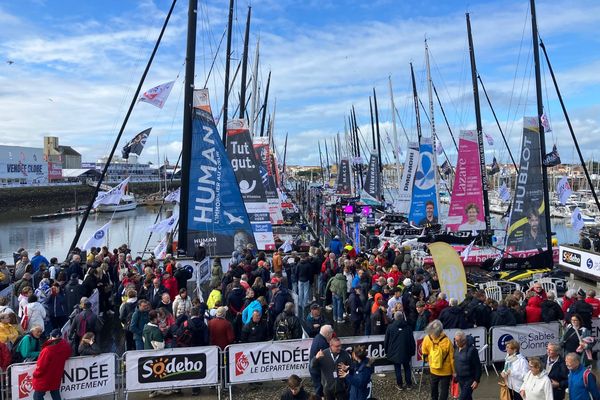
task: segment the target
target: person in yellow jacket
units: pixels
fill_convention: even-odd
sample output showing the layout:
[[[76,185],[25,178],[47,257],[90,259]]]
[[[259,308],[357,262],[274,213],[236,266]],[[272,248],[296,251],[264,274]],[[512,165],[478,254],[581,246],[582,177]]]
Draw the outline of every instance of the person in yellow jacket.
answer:
[[[218,286],[213,287],[212,291],[210,292],[209,297],[207,300],[207,306],[209,310],[215,309],[217,307],[221,305],[222,299],[222,294],[220,288],[220,286],[216,285]]]
[[[14,344],[19,336],[19,331],[15,326],[10,323],[10,316],[8,313],[0,315],[0,342],[7,344],[8,343]]]
[[[451,379],[454,373],[454,349],[451,341],[444,332],[442,323],[438,320],[434,320],[426,327],[425,331],[426,335],[423,340],[422,345],[422,353],[424,360],[429,364],[431,376],[431,400],[446,400],[448,396]]]

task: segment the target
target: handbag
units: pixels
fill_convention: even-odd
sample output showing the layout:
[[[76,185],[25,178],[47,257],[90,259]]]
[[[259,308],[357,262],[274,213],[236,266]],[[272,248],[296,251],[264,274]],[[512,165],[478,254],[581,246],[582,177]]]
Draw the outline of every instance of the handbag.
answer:
[[[500,387],[499,400],[512,400],[512,394],[510,389],[507,385],[505,380],[502,380],[497,383]]]
[[[451,394],[452,398],[457,399],[459,398],[460,391],[459,390],[459,385],[457,379],[453,378],[451,382],[451,388],[450,386],[451,392]]]

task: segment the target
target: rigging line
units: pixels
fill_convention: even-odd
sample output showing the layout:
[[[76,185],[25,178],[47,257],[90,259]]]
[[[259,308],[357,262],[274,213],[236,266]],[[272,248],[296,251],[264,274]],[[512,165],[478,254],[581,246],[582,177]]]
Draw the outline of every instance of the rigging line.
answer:
[[[451,137],[455,147],[458,153],[458,147],[455,138],[448,120],[446,116],[446,114],[439,97],[435,86],[432,80],[432,87],[433,89],[438,102],[443,116],[445,121]]]
[[[219,53],[220,48],[227,32],[227,29],[225,29],[222,35],[217,48],[210,67],[207,75],[205,81],[203,88],[207,88],[207,85],[211,75],[217,58]]]
[[[440,143],[440,145],[442,149],[442,151],[447,162],[449,163],[452,170],[453,171],[452,165],[446,153],[444,148],[441,144],[441,142],[436,133],[436,138]],[[430,124],[430,119],[426,109],[425,109],[424,105],[421,100],[420,98],[419,101],[419,102],[427,119]],[[434,152],[437,152],[437,149],[433,149]],[[438,164],[438,169],[440,169],[440,167]]]

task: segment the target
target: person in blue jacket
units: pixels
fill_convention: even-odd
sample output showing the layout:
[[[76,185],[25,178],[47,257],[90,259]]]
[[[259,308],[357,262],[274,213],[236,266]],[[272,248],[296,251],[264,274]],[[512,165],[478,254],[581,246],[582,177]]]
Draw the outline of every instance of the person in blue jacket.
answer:
[[[600,392],[598,389],[595,377],[591,370],[584,367],[581,363],[579,354],[572,352],[566,355],[565,360],[567,367],[569,370],[568,382],[569,398],[571,400],[589,400],[590,398],[593,400],[600,400]]]
[[[352,352],[353,366],[341,366],[339,373],[340,378],[345,378],[350,387],[349,392],[349,400],[366,400],[370,397],[372,385],[371,384],[371,377],[374,371],[374,367],[372,366],[368,357],[367,356],[367,347],[364,345],[355,345]]]
[[[331,251],[338,257],[342,254],[343,250],[343,245],[338,235],[337,235],[330,241],[329,245],[330,251]]]

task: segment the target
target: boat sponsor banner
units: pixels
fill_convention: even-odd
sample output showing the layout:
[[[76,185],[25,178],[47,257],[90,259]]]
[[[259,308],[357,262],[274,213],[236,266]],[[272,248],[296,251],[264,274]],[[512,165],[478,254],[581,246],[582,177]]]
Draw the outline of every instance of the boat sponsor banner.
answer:
[[[539,129],[537,117],[525,117],[523,121],[523,137],[522,141],[519,174],[518,174],[507,236],[507,250],[512,251],[517,250],[544,249],[546,245],[546,227],[543,215],[545,211],[540,144]]]
[[[159,389],[181,388],[193,386],[208,386],[217,385],[219,380],[219,348],[215,346],[176,348],[160,350],[129,351],[125,353],[127,391],[145,391]]]
[[[410,210],[414,179],[418,167],[419,159],[418,143],[409,143],[399,188],[397,198],[394,204],[394,207],[397,212],[404,214],[408,214]]]
[[[283,216],[277,192],[275,170],[274,165],[269,146],[269,139],[266,137],[256,137],[254,140],[254,148],[259,164],[259,169],[267,200],[270,218],[272,224],[283,224]]]
[[[249,219],[242,198],[231,163],[228,158],[220,135],[217,130],[211,111],[207,89],[194,91],[194,109],[192,130],[190,172],[188,226],[188,238],[187,249],[194,249],[199,245],[203,245],[206,249],[208,254],[215,255],[231,254],[234,250],[249,243],[255,244]]]
[[[287,379],[292,373],[302,377],[309,377],[309,355],[312,339],[303,340],[282,341],[236,344],[228,346],[228,354],[229,382],[234,383],[279,380]]]
[[[479,358],[482,363],[487,363],[488,359],[488,351],[480,351],[487,345],[487,338],[486,329],[483,327],[479,327],[462,330],[458,329],[444,329],[444,332],[449,339],[454,343],[454,336],[459,331],[463,331],[466,335],[470,335],[473,337],[475,346],[479,353]],[[422,344],[423,340],[426,335],[425,331],[417,331],[412,333],[416,344],[416,353],[412,358],[411,363],[413,368],[419,368],[423,366]]]
[[[15,146],[2,146],[0,149],[0,179],[16,180],[24,181],[29,184],[42,183],[47,183],[49,174],[47,161],[43,154],[43,149]]]
[[[455,298],[460,302],[464,299],[467,292],[467,285],[464,267],[462,262],[455,249],[447,243],[441,242],[433,242],[428,247],[433,259],[439,279],[441,290],[450,298]]]
[[[366,198],[374,200],[377,202],[381,201],[381,177],[379,163],[379,158],[374,149],[373,148],[369,161],[368,168],[364,185],[363,190],[369,196]]]
[[[350,163],[348,158],[343,158],[340,162],[338,170],[337,180],[336,185],[336,195],[352,195],[351,185],[350,168]]]
[[[260,172],[260,164],[253,146],[246,120],[230,120],[227,124],[227,153],[237,180],[253,231],[256,244],[258,250],[275,250],[274,239],[272,233],[272,228],[265,189]]]
[[[115,354],[109,353],[88,357],[77,357],[71,358],[66,361],[60,388],[61,398],[66,400],[71,399],[76,399],[114,394],[115,390],[116,363]],[[32,376],[36,366],[35,362],[26,364],[15,364],[10,367],[10,376],[12,399],[17,400],[33,400]],[[52,398],[48,391],[44,399]]]
[[[454,245],[452,246],[456,251],[461,253],[461,259],[464,266],[480,266],[485,261],[491,258],[495,258],[502,254],[501,252],[493,248],[485,247],[487,248],[480,248],[474,245],[467,257],[464,257],[464,250],[467,246],[459,245]],[[525,258],[539,254],[539,250],[533,249],[535,250],[517,251],[510,253],[510,257],[519,258]],[[422,257],[422,263],[425,265],[433,265],[435,260],[430,256]],[[559,259],[559,249],[553,246],[553,260],[557,263]]]
[[[558,322],[550,323],[534,323],[511,326],[497,326],[491,328],[492,362],[503,361],[506,356],[506,346],[507,342],[514,339],[518,341],[520,345],[520,354],[526,357],[539,356],[546,354],[546,346],[550,343],[558,343],[560,339]]]
[[[477,130],[465,130],[460,132],[458,156],[454,182],[446,226],[449,231],[463,231],[486,230],[482,192],[482,184]]]
[[[438,211],[436,187],[436,166],[435,159],[432,148],[431,138],[423,138],[419,148],[419,157],[418,166],[415,174],[409,218],[412,224],[424,227],[433,225],[438,223]]]
[[[600,254],[589,252],[579,248],[568,247],[560,245],[559,248],[559,263],[561,267],[575,273],[584,273],[600,278]]]

